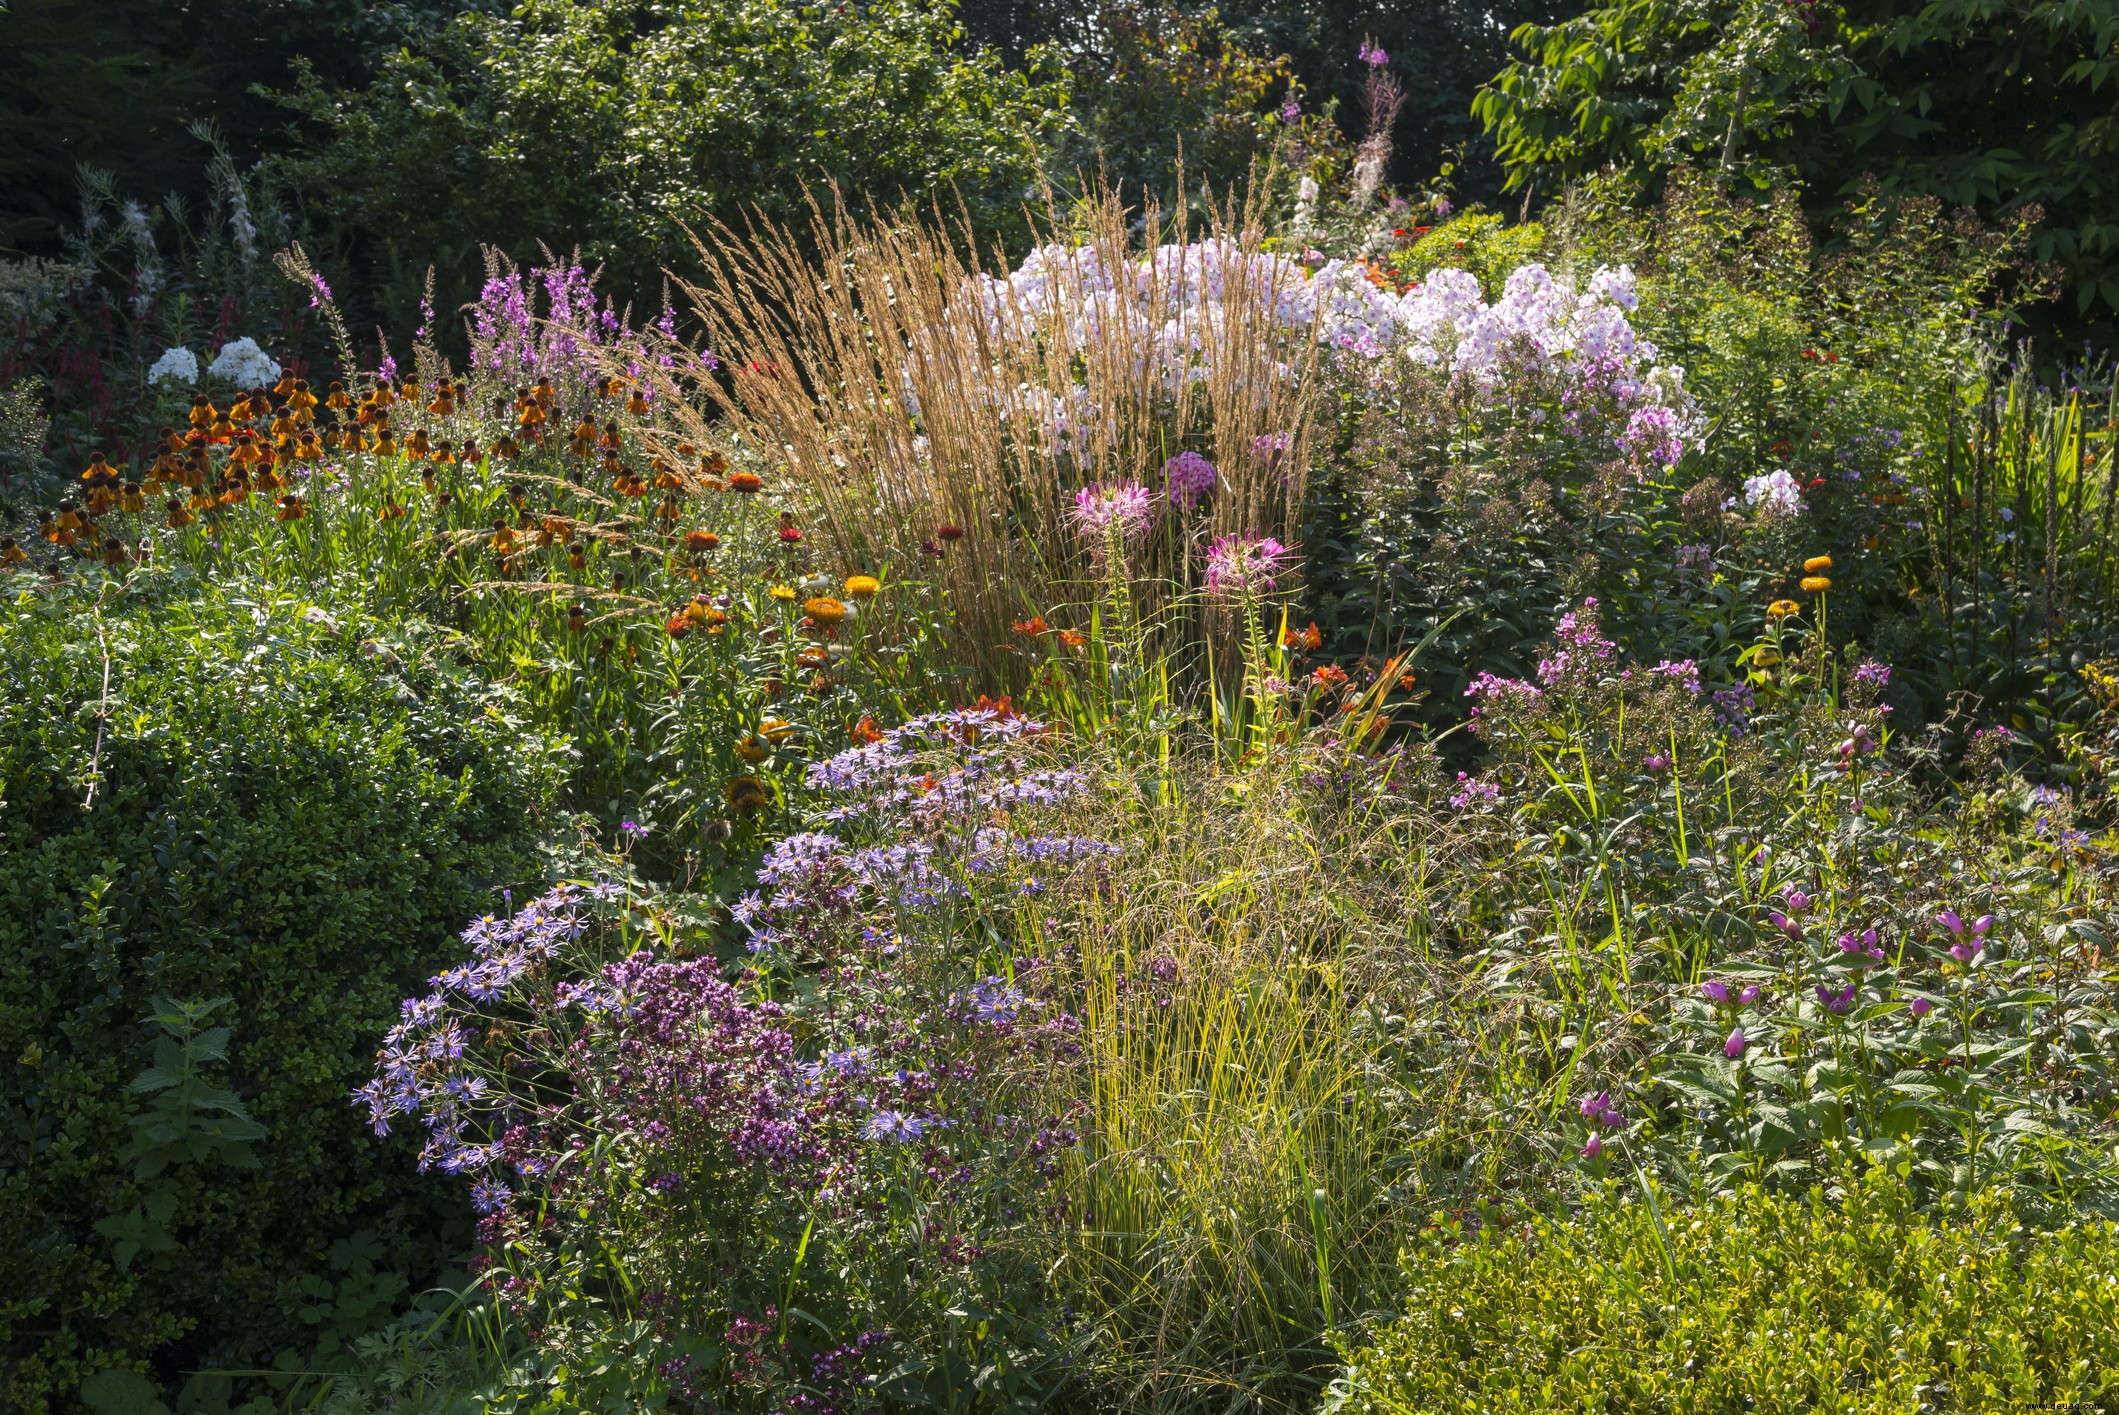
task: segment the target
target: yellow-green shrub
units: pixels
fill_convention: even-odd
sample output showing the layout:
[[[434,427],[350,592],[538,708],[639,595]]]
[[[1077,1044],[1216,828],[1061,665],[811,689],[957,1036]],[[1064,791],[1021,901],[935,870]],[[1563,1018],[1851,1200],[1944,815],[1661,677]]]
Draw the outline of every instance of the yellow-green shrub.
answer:
[[[1723,1412],[2111,1411],[2119,1408],[2119,1227],[2102,1220],[2039,1233],[2017,1225],[2002,1200],[1986,1196],[1958,1214],[1920,1213],[1901,1178],[1879,1168],[1835,1195],[1786,1196],[1746,1190],[1693,1209],[1652,1208],[1624,1190],[1607,1191],[1573,1220],[1492,1226],[1479,1236],[1442,1228],[1405,1256],[1404,1314],[1353,1357],[1344,1408],[1415,1415],[1564,1411]]]

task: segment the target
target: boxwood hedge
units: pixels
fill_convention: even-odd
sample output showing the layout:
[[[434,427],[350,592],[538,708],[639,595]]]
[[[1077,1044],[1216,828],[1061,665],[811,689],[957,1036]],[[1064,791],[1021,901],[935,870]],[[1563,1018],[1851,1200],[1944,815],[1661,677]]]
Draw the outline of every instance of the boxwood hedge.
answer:
[[[462,670],[444,633],[404,627],[390,634],[296,602],[231,599],[177,575],[58,585],[20,574],[0,586],[0,1271],[0,1409],[67,1409],[97,1373],[141,1371],[175,1401],[189,1371],[311,1360],[318,1342],[376,1314],[467,1237],[450,1186],[416,1176],[404,1137],[378,1145],[346,1102],[403,995],[450,956],[466,918],[501,906],[500,890],[538,876],[537,828],[552,799],[557,754],[511,719],[507,695]],[[151,1012],[228,999],[195,1022],[154,1025]],[[227,1381],[190,1381],[187,1409],[224,1403]],[[145,1390],[137,1377],[103,1378],[103,1388]]]

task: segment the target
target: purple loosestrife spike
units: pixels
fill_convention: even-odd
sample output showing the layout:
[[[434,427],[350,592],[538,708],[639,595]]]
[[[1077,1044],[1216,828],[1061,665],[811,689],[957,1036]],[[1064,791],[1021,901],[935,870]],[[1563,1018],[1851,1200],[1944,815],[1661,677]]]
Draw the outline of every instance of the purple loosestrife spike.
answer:
[[[1748,1042],[1742,1027],[1736,1027],[1729,1035],[1723,1047],[1725,1056],[1732,1061],[1741,1059],[1747,1050]]]
[[[1700,991],[1708,1000],[1718,1005],[1727,1005],[1731,999],[1727,984],[1716,979],[1701,984]]]

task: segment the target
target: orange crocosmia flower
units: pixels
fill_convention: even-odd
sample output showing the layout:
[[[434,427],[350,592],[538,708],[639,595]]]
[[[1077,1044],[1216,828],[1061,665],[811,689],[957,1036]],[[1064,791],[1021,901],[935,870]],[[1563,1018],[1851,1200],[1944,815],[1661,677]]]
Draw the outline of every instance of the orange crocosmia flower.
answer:
[[[1068,629],[1059,630],[1057,637],[1062,646],[1070,650],[1079,650],[1085,646],[1087,641],[1086,635],[1079,631]]]
[[[1027,636],[1036,636],[1048,632],[1049,626],[1040,615],[1032,618],[1014,621],[1012,626],[1015,632]]]
[[[850,738],[856,745],[867,745],[882,741],[883,735],[872,716],[864,715],[849,731]]]

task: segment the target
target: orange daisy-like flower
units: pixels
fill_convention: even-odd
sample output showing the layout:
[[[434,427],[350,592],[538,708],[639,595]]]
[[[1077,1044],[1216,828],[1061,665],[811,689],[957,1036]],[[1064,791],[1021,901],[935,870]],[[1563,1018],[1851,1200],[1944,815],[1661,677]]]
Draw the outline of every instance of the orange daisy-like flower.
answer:
[[[1795,601],[1786,598],[1776,600],[1769,604],[1767,608],[1768,615],[1774,618],[1784,618],[1799,613],[1801,606]]]
[[[829,625],[837,624],[847,618],[847,606],[839,600],[826,596],[816,596],[805,601],[803,607],[805,614],[820,624]]]
[[[688,551],[695,555],[703,555],[717,548],[720,543],[720,537],[713,532],[702,530],[693,530],[686,534],[686,546]]]
[[[867,575],[854,575],[845,580],[844,591],[849,598],[858,599],[868,599],[879,593],[881,586],[878,578]]]
[[[739,493],[750,494],[759,492],[763,485],[762,477],[754,473],[739,471],[729,475],[727,482],[728,489]]]

